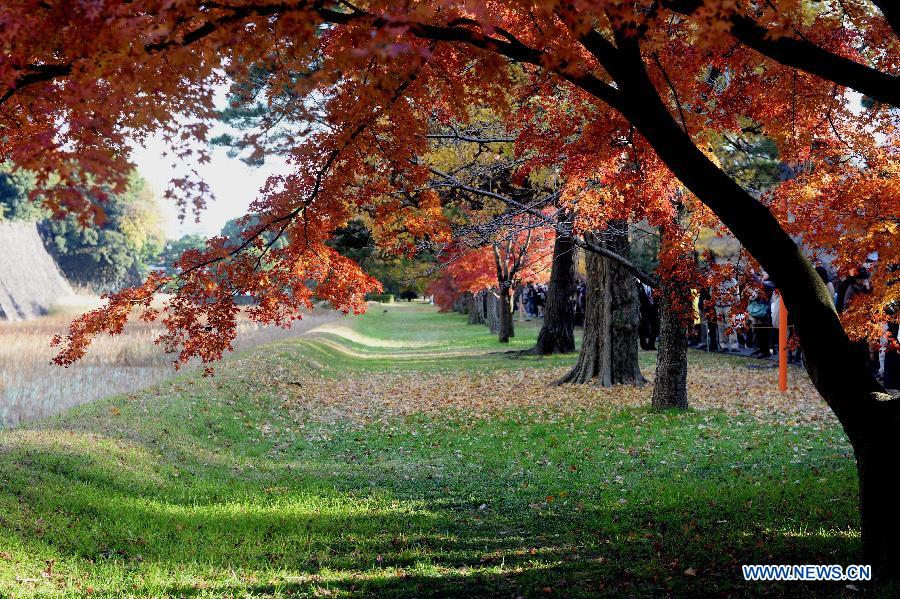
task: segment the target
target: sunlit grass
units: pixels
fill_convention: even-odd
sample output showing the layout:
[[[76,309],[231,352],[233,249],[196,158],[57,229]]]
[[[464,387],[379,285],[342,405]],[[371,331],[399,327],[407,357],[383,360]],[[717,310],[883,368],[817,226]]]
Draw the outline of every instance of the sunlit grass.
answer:
[[[416,343],[415,329],[423,330],[422,347],[447,346],[446,357],[392,359],[381,345],[370,346],[327,335],[327,346],[314,337],[279,341],[230,360],[209,379],[192,372],[142,391],[85,404],[57,417],[0,434],[0,595],[186,596],[195,597],[250,596],[492,596],[513,597],[834,595],[835,587],[824,585],[746,585],[739,577],[741,563],[858,563],[855,468],[844,436],[834,424],[789,426],[714,410],[656,413],[645,407],[593,410],[511,409],[476,420],[463,414],[422,414],[364,423],[343,419],[319,419],[293,409],[296,395],[314,392],[313,378],[325,375],[338,385],[344,376],[361,380],[393,373],[415,378],[455,372],[492,381],[485,367],[527,368],[565,365],[575,358],[511,358],[485,329],[420,306],[343,322],[359,331],[358,340],[383,338],[398,327],[400,341]],[[695,368],[715,367],[723,362],[713,355],[693,362]],[[521,328],[522,346],[536,331]],[[459,356],[460,348],[482,351]]]

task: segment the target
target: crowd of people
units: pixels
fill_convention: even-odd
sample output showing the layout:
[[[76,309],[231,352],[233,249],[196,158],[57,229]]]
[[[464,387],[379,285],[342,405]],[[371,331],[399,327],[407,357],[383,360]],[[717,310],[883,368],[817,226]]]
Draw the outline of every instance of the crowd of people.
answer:
[[[777,288],[765,272],[760,272],[752,286],[746,310],[734,310],[740,290],[735,279],[726,280],[718,289],[701,289],[694,294],[694,322],[688,331],[690,347],[712,352],[737,353],[757,358],[770,359],[778,355],[781,302]],[[843,312],[855,296],[869,292],[871,288],[869,272],[874,263],[874,258],[842,278],[835,277],[823,263],[816,262],[816,271],[828,288],[838,312]],[[657,291],[636,280],[640,305],[639,341],[641,349],[655,351],[660,329]],[[542,318],[546,307],[548,285],[531,283],[519,288],[514,297],[514,308],[522,319]],[[887,351],[886,337],[880,348],[871,350],[869,358],[873,373],[882,378],[888,388],[900,388],[900,355],[895,351]],[[574,313],[576,326],[584,325],[586,285],[579,282],[568,298],[569,309]],[[792,319],[789,313],[787,321],[789,331],[788,362],[802,364],[802,351],[795,341]],[[885,330],[896,340],[898,332],[897,323],[885,324]]]
[[[752,349],[751,357],[770,358],[778,356],[781,301],[778,290],[766,273],[762,272],[756,277],[746,311],[733,311],[734,304],[726,298],[737,296],[726,287],[738,285],[734,280],[724,282],[725,289],[714,290],[706,289],[700,290],[695,299],[695,319],[690,341],[692,347],[719,352],[739,352]],[[833,275],[823,263],[817,261],[815,270],[830,292],[836,309],[840,313],[847,309],[854,298],[871,291],[870,272],[878,256],[872,256],[866,263],[853,270],[844,279]],[[880,345],[870,346],[866,341],[860,342],[860,351],[867,353],[871,370],[889,388],[900,388],[900,354],[889,349],[888,338],[886,334]],[[787,313],[788,339],[787,357],[789,363],[802,363],[802,351],[796,341],[791,314]],[[897,340],[897,323],[885,323],[884,331]]]
[[[521,319],[528,320],[535,318],[543,318],[547,300],[548,285],[543,283],[530,283],[517,289],[514,299],[514,311],[518,312]],[[568,310],[575,314],[575,326],[583,326],[585,314],[586,285],[579,281],[568,296]]]

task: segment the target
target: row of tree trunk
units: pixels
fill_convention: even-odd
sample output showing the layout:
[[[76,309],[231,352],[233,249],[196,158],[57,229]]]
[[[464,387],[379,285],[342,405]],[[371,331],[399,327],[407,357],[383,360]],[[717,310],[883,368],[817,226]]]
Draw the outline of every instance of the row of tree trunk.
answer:
[[[504,310],[504,301],[495,290],[485,290],[477,293],[466,292],[455,305],[455,309],[459,312],[468,315],[468,324],[482,324],[487,326],[492,334],[500,335],[502,343],[514,336],[511,306],[509,296],[505,300],[506,306]]]
[[[640,305],[636,280],[624,263],[588,250],[585,256],[587,275],[584,331],[581,349],[575,366],[557,384],[595,384],[602,386],[646,383],[638,362]],[[577,247],[576,241],[569,232],[570,215],[561,213],[553,254],[553,261],[547,293],[543,324],[531,353],[543,355],[575,352],[574,315],[570,301],[576,286],[575,270]],[[690,302],[690,290],[663,281],[655,295],[659,303],[660,338],[652,406],[662,408],[687,408],[687,329],[672,307]],[[513,336],[511,289],[501,289],[465,294],[459,304],[459,311],[467,313],[469,324],[485,324],[503,343]],[[627,257],[629,253],[628,227],[626,221],[613,221],[605,231],[586,236],[587,247],[601,247],[614,255]]]

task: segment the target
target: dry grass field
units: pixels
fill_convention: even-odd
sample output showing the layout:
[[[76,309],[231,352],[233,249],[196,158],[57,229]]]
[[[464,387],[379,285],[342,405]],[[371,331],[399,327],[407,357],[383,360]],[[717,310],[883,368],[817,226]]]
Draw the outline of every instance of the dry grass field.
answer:
[[[95,299],[79,295],[77,300],[54,308],[50,315],[31,321],[10,323],[0,320],[0,429],[14,427],[24,422],[57,414],[71,407],[112,395],[136,391],[173,375],[172,357],[163,353],[153,342],[161,330],[160,325],[135,322],[129,325],[121,336],[97,338],[83,361],[69,368],[62,368],[49,363],[55,351],[48,345],[53,335],[64,332],[70,320],[97,303]],[[317,310],[289,329],[260,325],[245,318],[240,321],[235,350],[239,351],[272,341],[297,335],[337,317],[335,313],[325,310]]]

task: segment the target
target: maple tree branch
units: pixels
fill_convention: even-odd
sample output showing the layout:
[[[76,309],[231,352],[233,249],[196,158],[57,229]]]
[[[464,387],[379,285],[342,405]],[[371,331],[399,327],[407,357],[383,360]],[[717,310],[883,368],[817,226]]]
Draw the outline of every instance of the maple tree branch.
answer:
[[[871,0],[881,11],[883,15],[897,36],[900,37],[900,4],[895,0]]]
[[[234,23],[251,16],[270,16],[292,10],[299,10],[305,7],[298,4],[280,4],[234,6],[212,2],[202,4],[207,8],[232,11],[232,13],[217,19],[210,20],[181,36],[145,45],[144,50],[149,53],[157,53],[173,47],[185,47],[202,39],[219,30],[222,26]],[[77,58],[69,62],[52,64],[35,64],[27,66],[24,74],[18,77],[0,97],[0,106],[18,92],[32,85],[70,76],[73,72]]]
[[[574,73],[564,64],[559,64],[553,68],[546,66],[553,62],[546,51],[530,47],[505,30],[495,28],[505,39],[498,39],[467,25],[481,25],[467,19],[458,19],[445,26],[414,22],[405,23],[407,31],[417,37],[439,42],[458,42],[505,56],[514,61],[530,64],[546,69],[571,82],[614,107],[620,104],[620,95],[616,89],[590,73]],[[271,16],[287,12],[302,10],[312,10],[325,23],[345,25],[366,20],[370,21],[373,28],[378,29],[397,26],[396,22],[392,22],[384,17],[353,7],[351,12],[343,12],[326,8],[321,0],[310,2],[260,4],[236,6],[209,1],[202,5],[208,8],[232,12],[218,19],[208,21],[182,36],[146,45],[145,50],[152,53],[179,46],[187,46],[208,36],[225,25],[238,22],[247,17]],[[0,105],[25,87],[41,82],[45,82],[72,74],[74,61],[56,65],[36,66],[16,80],[13,84],[0,98]]]
[[[436,25],[412,21],[405,23],[406,30],[413,36],[439,42],[458,42],[505,56],[514,61],[529,64],[543,68],[569,81],[612,106],[620,106],[621,98],[618,90],[590,73],[580,72],[572,72],[565,63],[550,67],[554,62],[548,52],[526,45],[506,31],[502,31],[503,39],[498,39],[484,33],[477,22],[466,19],[457,19],[445,25]],[[318,7],[315,11],[325,22],[344,25],[368,19],[374,29],[379,29],[389,26],[397,27],[397,22],[390,22],[383,17],[367,12],[346,13]],[[477,25],[479,29],[474,29],[466,25]]]
[[[548,226],[556,231],[571,235],[576,245],[587,251],[606,257],[619,263],[630,273],[642,282],[653,288],[658,288],[660,283],[658,279],[640,268],[623,256],[588,240],[581,236],[572,235],[571,227],[567,228],[539,210],[524,204],[510,197],[491,191],[467,185],[459,181],[451,175],[433,167],[429,167],[430,172],[447,180],[451,186],[463,191],[496,199],[520,210],[545,222]],[[559,192],[555,192],[536,204],[549,202],[559,196]]]
[[[228,248],[227,252],[200,262],[191,266],[175,275],[174,280],[182,279],[187,275],[194,271],[235,256],[247,249],[251,243],[276,225],[281,225],[277,234],[266,246],[262,255],[258,257],[255,269],[260,266],[262,258],[284,233],[292,221],[300,215],[304,214],[304,233],[308,243],[306,215],[306,210],[318,196],[324,178],[331,169],[342,151],[346,148],[367,129],[369,125],[380,117],[381,111],[374,111],[367,119],[363,119],[350,133],[341,146],[333,149],[328,153],[322,166],[318,170],[311,190],[308,197],[294,209],[283,215],[272,219],[261,225],[240,244],[232,248]],[[407,89],[418,77],[420,70],[416,69],[412,74],[404,79],[390,97],[386,106],[391,106],[402,97]],[[159,285],[153,293],[162,289],[165,285]]]
[[[582,16],[573,7],[569,6],[556,11],[557,16],[580,42],[609,74],[616,78],[614,71],[616,67],[615,55],[617,51],[615,45],[590,25],[585,27],[581,22]]]
[[[4,104],[6,101],[19,91],[27,87],[38,83],[50,81],[56,78],[64,77],[70,75],[72,71],[72,63],[65,63],[61,64],[52,64],[30,65],[27,68],[27,72],[16,79],[13,83],[0,98],[0,105]]]
[[[677,90],[662,63],[657,52],[652,52],[651,55],[656,65],[662,74],[672,93],[674,102],[678,110],[682,128],[686,134],[689,134],[686,123],[684,111]]]
[[[490,137],[482,138],[456,132],[452,134],[425,134],[426,139],[445,140],[455,140],[480,144],[503,143],[509,143],[514,142],[518,139],[515,137]]]
[[[778,37],[747,15],[735,14],[730,19],[730,34],[747,46],[780,64],[798,69],[857,91],[879,102],[900,107],[900,77],[888,74],[877,69],[833,53],[807,40],[784,36]],[[872,0],[879,6],[896,33],[900,24],[900,4],[893,0]],[[703,4],[702,0],[661,0],[664,6],[677,13],[690,16]]]

